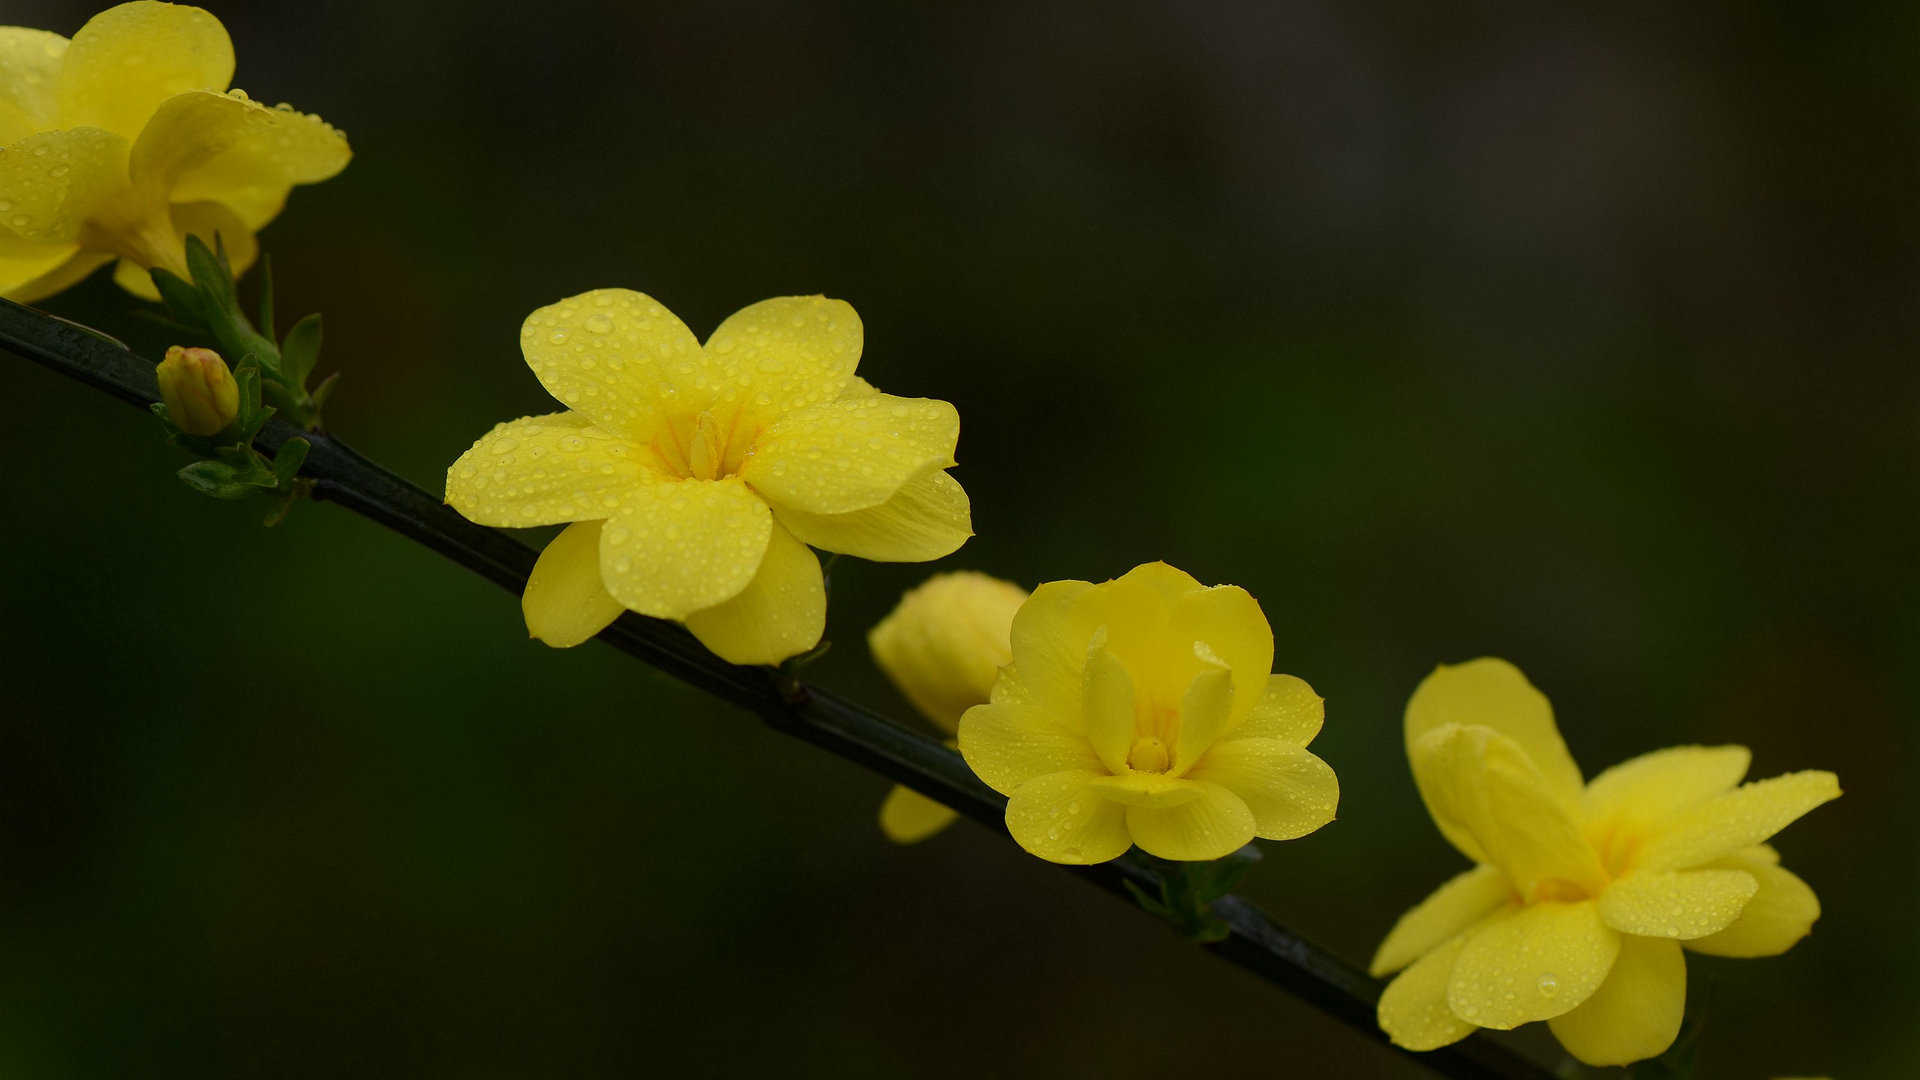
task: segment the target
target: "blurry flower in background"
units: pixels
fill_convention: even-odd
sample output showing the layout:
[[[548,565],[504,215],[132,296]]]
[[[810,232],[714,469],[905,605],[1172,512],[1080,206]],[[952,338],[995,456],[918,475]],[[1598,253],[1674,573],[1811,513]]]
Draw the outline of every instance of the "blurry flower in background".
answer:
[[[340,172],[351,156],[345,136],[316,117],[253,102],[241,90],[226,91],[235,66],[232,45],[219,20],[200,8],[142,1],[113,7],[88,21],[69,42],[53,32],[0,26],[0,295],[26,303],[65,289],[116,258],[115,281],[138,297],[158,299],[147,271],[158,266],[186,278],[184,238],[191,233],[214,247],[217,232],[238,274],[257,257],[256,231],[278,214],[294,184],[319,182]]]
[[[1196,861],[1222,858],[1254,838],[1289,839],[1310,833],[1334,818],[1339,786],[1331,768],[1304,748],[1320,730],[1324,704],[1304,681],[1270,673],[1274,640],[1265,617],[1251,595],[1236,586],[1207,587],[1165,563],[1151,563],[1103,585],[1071,580],[1042,584],[1017,612],[1011,632],[1012,660],[993,687],[991,703],[967,710],[959,727],[959,745],[970,767],[991,787],[1010,797],[1005,820],[1014,839],[1030,853],[1053,862],[1092,864],[1116,858],[1134,844],[1161,858]]]
[[[1550,704],[1512,664],[1494,658],[1436,669],[1417,689],[1406,708],[1405,735],[1416,784],[1441,833],[1475,864],[1404,915],[1383,942],[1370,966],[1375,977],[1401,971],[1379,1000],[1378,1021],[1396,1044],[1420,1051],[1448,1045],[1480,1027],[1506,1029],[1544,1019],[1567,1051],[1590,1065],[1618,1065],[1657,1056],[1672,1044],[1682,1024],[1687,979],[1682,949],[1737,958],[1778,955],[1806,935],[1821,909],[1812,891],[1762,842],[1809,810],[1841,794],[1834,773],[1810,770],[1739,786],[1751,757],[1744,746],[1678,747],[1633,758],[1584,783],[1556,728]]]
[[[1029,594],[1019,586],[975,571],[938,574],[904,595],[895,609],[869,632],[868,643],[877,664],[923,716],[951,740],[966,709],[987,702],[1000,668],[1011,660],[1010,630],[1014,614]],[[895,785],[881,807],[880,822],[883,832],[897,843],[913,843],[933,835],[955,819],[955,811],[904,786]]]
[[[960,419],[948,402],[884,395],[853,374],[863,347],[862,322],[849,304],[819,296],[775,298],[730,315],[703,346],[677,318],[650,297],[628,290],[603,288],[542,308],[526,318],[521,335],[523,354],[541,384],[571,411],[502,423],[459,458],[447,472],[447,502],[474,522],[505,528],[569,523],[541,555],[522,599],[529,633],[555,647],[573,646],[596,635],[624,609],[681,622],[708,648],[731,663],[770,664],[811,649],[823,634],[826,602],[821,567],[808,545],[879,561],[927,561],[953,552],[972,535],[968,497],[951,475]]]

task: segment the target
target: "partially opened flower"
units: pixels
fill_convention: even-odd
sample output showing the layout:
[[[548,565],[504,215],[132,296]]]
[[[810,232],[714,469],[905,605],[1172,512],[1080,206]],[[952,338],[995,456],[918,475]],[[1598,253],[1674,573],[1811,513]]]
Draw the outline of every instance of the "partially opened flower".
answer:
[[[1545,1019],[1566,1050],[1590,1065],[1618,1065],[1657,1056],[1671,1045],[1681,1025],[1687,984],[1683,949],[1735,958],[1778,955],[1806,935],[1820,911],[1816,897],[1762,842],[1812,808],[1841,794],[1834,773],[1808,770],[1739,786],[1750,760],[1747,748],[1686,746],[1650,753],[1613,767],[1585,784],[1555,725],[1550,704],[1514,666],[1498,659],[1483,659],[1434,671],[1418,688],[1406,708],[1405,734],[1416,783],[1439,829],[1476,866],[1449,881],[1399,920],[1372,960],[1376,977],[1400,971],[1379,1002],[1380,1026],[1401,1046],[1423,1051],[1452,1043],[1480,1027],[1503,1029]]]
[[[820,563],[807,545],[881,561],[924,561],[953,552],[971,535],[968,497],[945,470],[954,464],[959,418],[948,402],[884,395],[853,374],[864,344],[861,322],[849,304],[817,296],[770,299],[735,312],[702,345],[677,318],[645,294],[604,288],[539,309],[524,322],[520,340],[527,362],[546,390],[572,410],[500,424],[454,463],[447,476],[447,501],[472,521],[505,528],[570,523],[540,556],[522,599],[529,632],[552,646],[572,646],[593,637],[624,609],[681,622],[713,652],[734,663],[773,663],[817,645],[824,627],[825,599]]]
[[[1011,660],[1010,631],[1014,614],[1028,596],[1026,589],[978,572],[961,571],[937,575],[905,594],[892,612],[869,632],[868,642],[875,661],[922,715],[946,735],[953,736],[964,711],[987,701],[1001,667]],[[883,832],[897,843],[914,843],[940,831],[956,817],[953,809],[897,784],[881,806],[880,821]]]
[[[1304,748],[1322,727],[1323,702],[1304,681],[1270,673],[1274,639],[1255,599],[1236,586],[1207,587],[1165,563],[1151,563],[1101,585],[1066,580],[1041,585],[1013,618],[1011,662],[994,685],[990,703],[967,710],[959,726],[959,745],[969,765],[985,783],[1010,797],[1005,817],[1012,837],[1031,854],[1056,862],[1088,864],[1114,859],[1134,844],[1161,858],[1196,861],[1222,858],[1254,838],[1291,839],[1312,832],[1332,819],[1338,800],[1338,783],[1330,767]]]
[[[158,266],[186,278],[184,237],[194,234],[213,246],[217,232],[237,274],[251,264],[258,250],[254,233],[279,213],[292,186],[327,179],[342,170],[351,156],[345,136],[316,117],[253,102],[240,90],[227,90],[235,66],[231,41],[217,18],[199,8],[140,0],[109,9],[88,21],[70,41],[50,32],[0,26],[0,295],[25,303],[56,293],[117,258],[116,282],[143,298],[158,298],[147,271]]]

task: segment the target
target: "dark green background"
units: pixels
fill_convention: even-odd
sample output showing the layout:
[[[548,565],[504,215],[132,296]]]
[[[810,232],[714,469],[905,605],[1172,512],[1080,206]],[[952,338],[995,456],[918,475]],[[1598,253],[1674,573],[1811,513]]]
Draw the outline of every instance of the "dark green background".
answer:
[[[770,295],[819,291],[852,301],[867,324],[866,376],[888,391],[953,400],[965,422],[958,456],[980,536],[946,562],[1020,580],[1111,577],[1154,557],[1254,591],[1275,627],[1277,669],[1306,677],[1330,702],[1319,751],[1343,779],[1341,818],[1311,838],[1270,846],[1247,891],[1288,925],[1362,963],[1397,913],[1462,864],[1425,819],[1400,747],[1401,704],[1434,662],[1509,656],[1547,692],[1586,771],[1668,744],[1735,741],[1754,748],[1754,774],[1834,768],[1848,795],[1785,832],[1779,847],[1827,906],[1812,938],[1777,960],[1690,960],[1695,991],[1710,984],[1702,1076],[1903,1076],[1918,1068],[1916,901],[1916,283],[1920,41],[1910,4],[1601,4],[1584,11],[1409,4],[609,4],[223,4],[245,90],[321,113],[350,133],[358,157],[338,180],[299,192],[269,231],[284,313],[326,312],[326,368],[346,371],[328,422],[358,449],[436,491],[451,460],[497,420],[553,408],[517,355],[517,325],[533,308],[596,286],[646,290],[704,334],[735,308]],[[12,1077],[662,1074],[1412,1076],[1422,1072],[974,826],[894,849],[872,824],[886,785],[593,645],[558,653],[526,640],[515,598],[333,506],[299,506],[281,529],[185,490],[150,418],[18,360],[1,363],[7,697],[0,723],[0,1071]],[[840,564],[821,682],[904,715],[867,660],[863,631],[931,567]],[[158,349],[99,279],[49,305]],[[8,0],[5,20],[72,33],[91,9],[59,0]]]

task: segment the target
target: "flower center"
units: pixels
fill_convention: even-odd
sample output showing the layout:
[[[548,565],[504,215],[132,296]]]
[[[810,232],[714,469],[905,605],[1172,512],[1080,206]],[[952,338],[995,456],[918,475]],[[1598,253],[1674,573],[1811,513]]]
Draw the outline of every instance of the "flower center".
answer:
[[[744,462],[759,432],[742,423],[740,412],[717,415],[711,410],[702,410],[696,414],[673,418],[664,424],[651,444],[663,467],[670,474],[684,479],[715,480],[734,475]]]
[[[1149,735],[1135,738],[1128,752],[1127,766],[1136,772],[1165,773],[1170,765],[1170,755],[1166,744],[1157,736]]]

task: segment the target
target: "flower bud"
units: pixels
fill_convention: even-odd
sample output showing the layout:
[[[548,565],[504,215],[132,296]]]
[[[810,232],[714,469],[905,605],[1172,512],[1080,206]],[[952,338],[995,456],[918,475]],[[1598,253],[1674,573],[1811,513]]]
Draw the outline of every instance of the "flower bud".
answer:
[[[1009,637],[1014,614],[1028,596],[1026,589],[977,572],[954,572],[935,576],[904,595],[895,610],[869,632],[869,646],[878,664],[915,707],[942,730],[953,734],[965,709],[987,702],[1000,668],[1011,660]]]
[[[156,373],[161,395],[172,423],[184,433],[197,436],[213,436],[232,423],[238,412],[238,389],[232,373],[219,355],[211,349],[174,346],[169,348]]]

